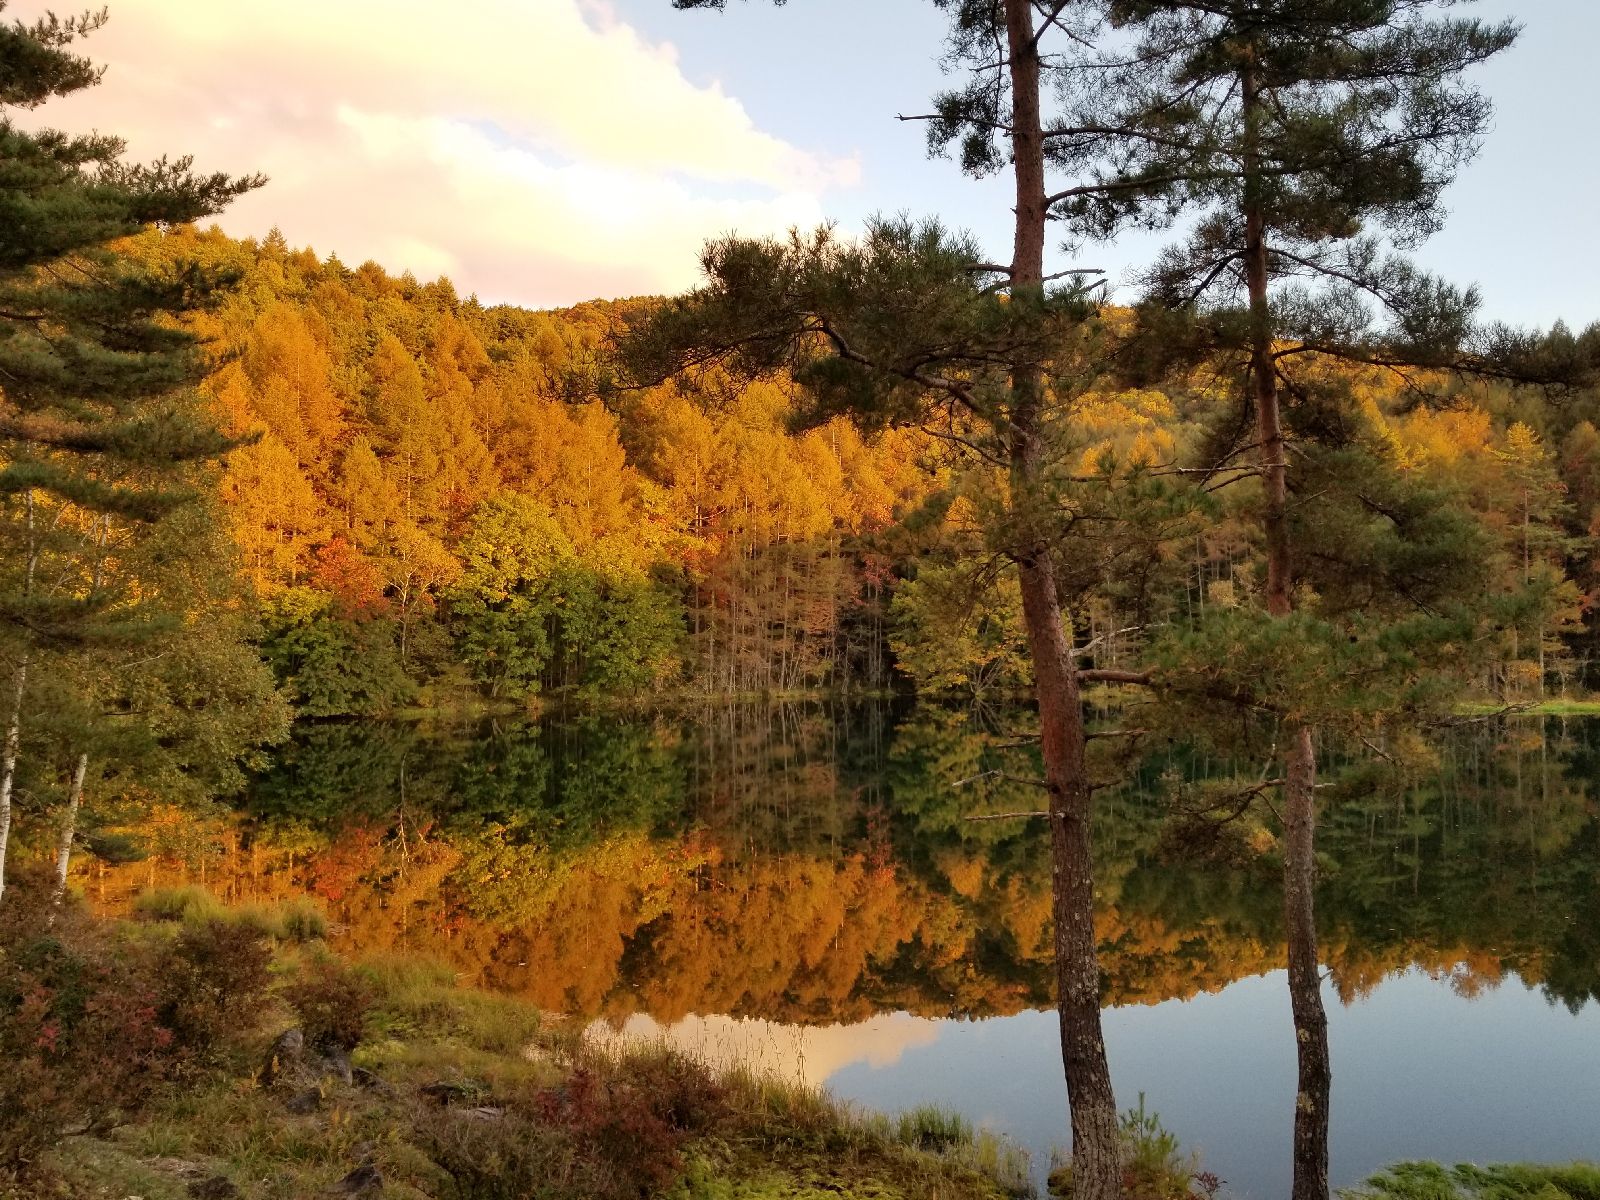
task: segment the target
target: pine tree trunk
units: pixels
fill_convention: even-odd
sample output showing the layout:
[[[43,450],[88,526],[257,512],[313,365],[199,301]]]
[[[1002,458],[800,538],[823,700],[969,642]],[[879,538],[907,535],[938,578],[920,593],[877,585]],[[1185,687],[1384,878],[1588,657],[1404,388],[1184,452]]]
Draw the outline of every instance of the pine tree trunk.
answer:
[[[1121,1174],[1116,1107],[1105,1050],[1100,1013],[1100,972],[1094,926],[1093,865],[1090,814],[1092,795],[1086,771],[1086,735],[1076,662],[1062,612],[1048,539],[1040,534],[1031,510],[1044,464],[1039,425],[1045,385],[1039,363],[1024,355],[1011,365],[1013,502],[1024,507],[1023,545],[1017,555],[1024,612],[1035,674],[1051,833],[1054,945],[1061,1048],[1070,1108],[1074,1200],[1114,1200],[1120,1193]],[[1034,303],[1043,293],[1046,199],[1040,95],[1040,63],[1030,0],[1005,0],[1011,98],[1016,220],[1011,282],[1013,303]]]
[[[1283,732],[1287,742],[1284,769],[1284,896],[1289,984],[1297,1050],[1297,1088],[1293,1128],[1293,1200],[1327,1200],[1331,1074],[1326,1015],[1322,999],[1315,919],[1315,749],[1310,728],[1290,724]],[[1287,460],[1272,348],[1264,210],[1258,159],[1254,156],[1250,131],[1259,119],[1261,103],[1253,66],[1245,65],[1240,80],[1247,137],[1244,204],[1246,233],[1245,264],[1252,316],[1251,379],[1255,403],[1265,495],[1262,522],[1267,554],[1266,604],[1271,615],[1281,619],[1293,613],[1292,549],[1288,520]]]
[[[77,818],[82,798],[88,763],[88,753],[80,754],[74,773],[60,831],[55,870],[50,921],[54,921],[54,912],[63,902],[66,890],[71,851],[75,837]]]
[[[1073,1200],[1111,1200],[1119,1194],[1121,1175],[1116,1107],[1103,1037],[1100,1007],[1100,972],[1094,924],[1093,862],[1090,819],[1091,797],[1085,762],[1086,741],[1079,685],[1056,589],[1051,556],[1046,552],[1019,565],[1024,613],[1033,658],[1050,818],[1054,953],[1061,1050],[1071,1109]]]
[[[25,655],[15,673],[12,703],[6,719],[6,729],[3,750],[0,754],[0,899],[3,899],[6,883],[7,858],[12,818],[12,802],[16,767],[20,743],[20,722],[29,661]]]

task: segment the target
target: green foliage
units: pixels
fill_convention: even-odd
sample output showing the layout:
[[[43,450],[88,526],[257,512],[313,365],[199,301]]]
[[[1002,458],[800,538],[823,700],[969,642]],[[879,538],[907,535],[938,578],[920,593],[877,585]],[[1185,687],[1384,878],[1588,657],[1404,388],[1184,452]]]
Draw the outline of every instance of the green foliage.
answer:
[[[215,310],[236,280],[233,270],[177,254],[159,258],[139,254],[127,240],[155,225],[170,229],[214,214],[263,180],[194,174],[188,159],[162,159],[144,166],[123,161],[124,143],[112,135],[21,129],[9,115],[95,85],[100,73],[74,47],[106,20],[101,12],[7,23],[0,27],[0,374],[5,381],[0,432],[0,649],[11,701],[1,719],[13,750],[0,782],[0,890],[11,828],[17,741],[43,795],[58,794],[62,762],[94,762],[96,791],[163,790],[190,801],[239,784],[239,764],[285,731],[287,713],[247,646],[250,631],[237,616],[231,566],[202,497],[215,489],[210,465],[239,443],[223,435],[192,390],[214,365],[196,330],[181,319]]]
[[[900,669],[912,678],[920,691],[966,690],[977,696],[991,690],[1021,690],[1032,685],[1032,671],[1014,572],[988,577],[971,563],[944,564],[924,562],[914,578],[901,583],[892,599],[890,644]]]
[[[1449,1168],[1430,1162],[1399,1163],[1368,1179],[1361,1187],[1340,1191],[1344,1200],[1549,1200],[1597,1200],[1600,1196],[1600,1166],[1586,1162],[1560,1165],[1527,1164],[1499,1164],[1482,1167],[1466,1163]]]
[[[493,694],[529,695],[546,687],[576,687],[588,693],[637,691],[668,680],[684,630],[682,602],[657,583],[627,572],[606,573],[583,564],[548,507],[522,495],[506,494],[489,500],[478,513],[461,547],[464,571],[448,597],[461,655]]]
[[[393,622],[381,619],[355,620],[335,616],[331,596],[303,588],[283,592],[266,603],[262,617],[266,632],[261,650],[284,686],[290,690],[298,714],[309,717],[384,715],[411,698],[416,690],[400,662]]]
[[[546,506],[526,496],[507,494],[493,498],[481,508],[461,546],[462,575],[448,598],[463,659],[493,694],[527,695],[536,692],[553,652],[552,631],[558,599],[557,571],[572,557],[572,545]]]
[[[682,603],[664,587],[647,579],[627,576],[612,578],[576,567],[561,571],[555,627],[553,675],[590,693],[627,694],[670,683],[684,634],[685,616]]]

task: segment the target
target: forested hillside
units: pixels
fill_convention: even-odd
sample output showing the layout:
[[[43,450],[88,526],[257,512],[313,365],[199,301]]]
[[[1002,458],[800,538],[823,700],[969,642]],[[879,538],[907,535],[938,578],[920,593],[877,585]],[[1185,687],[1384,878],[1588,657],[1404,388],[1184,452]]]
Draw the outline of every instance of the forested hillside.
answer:
[[[766,382],[739,387],[716,371],[646,389],[608,388],[607,347],[623,321],[650,301],[597,302],[548,313],[479,305],[442,280],[427,284],[291,249],[276,235],[259,244],[186,229],[143,239],[136,254],[196,259],[241,272],[242,286],[219,312],[196,320],[218,361],[204,388],[229,434],[260,439],[229,455],[222,490],[242,570],[261,609],[266,653],[304,716],[380,713],[469,681],[488,695],[784,692],[905,686],[979,691],[1029,682],[1016,585],[983,544],[984,474],[956,457],[959,434],[936,428],[863,432],[844,417],[798,429],[796,388]],[[1361,410],[1406,473],[1442,487],[1490,538],[1494,577],[1522,597],[1494,630],[1494,665],[1476,680],[1483,695],[1519,699],[1583,688],[1593,639],[1584,622],[1596,569],[1590,541],[1600,509],[1600,399],[1475,385],[1441,407],[1415,405],[1415,381],[1375,369],[1345,371]],[[1137,589],[1109,573],[1079,622],[1112,666],[1126,649],[1115,632],[1153,617],[1245,603],[1260,587],[1252,524],[1228,512],[1185,537],[1168,537]],[[1222,406],[1200,376],[1157,389],[1094,395],[1079,409],[1081,470],[1106,462],[1153,475],[1194,455]],[[1394,522],[1377,498],[1367,514],[1374,526]]]
[[[670,386],[595,398],[597,359],[624,301],[541,314],[462,300],[446,280],[427,284],[288,250],[277,237],[258,245],[187,232],[149,243],[150,252],[195,255],[244,271],[239,295],[205,326],[221,363],[205,386],[230,434],[261,436],[229,457],[223,491],[244,570],[262,607],[269,653],[307,716],[383,711],[411,697],[415,684],[466,671],[492,696],[520,697],[562,688],[589,693],[683,688],[724,693],[887,684],[886,619],[895,567],[873,540],[930,489],[925,446],[904,433],[867,441],[844,420],[798,434],[787,429],[788,397],[775,386],[691,397]]]

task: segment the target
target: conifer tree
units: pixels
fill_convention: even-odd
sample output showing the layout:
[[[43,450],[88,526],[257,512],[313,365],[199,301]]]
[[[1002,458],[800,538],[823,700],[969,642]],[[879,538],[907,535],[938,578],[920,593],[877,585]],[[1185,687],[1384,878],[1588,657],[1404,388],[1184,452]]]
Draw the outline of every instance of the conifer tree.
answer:
[[[0,890],[31,657],[37,650],[114,636],[127,622],[108,608],[110,590],[92,587],[95,531],[111,521],[155,522],[187,497],[172,469],[220,454],[228,444],[179,393],[202,376],[207,363],[196,339],[166,318],[207,305],[229,281],[194,264],[154,269],[116,251],[115,243],[146,228],[186,223],[215,212],[261,180],[194,174],[187,158],[134,165],[123,160],[123,143],[113,136],[24,130],[12,115],[97,84],[101,72],[72,45],[104,24],[103,13],[0,25],[0,485],[8,566],[0,601],[7,675],[3,690],[4,752],[0,760]],[[76,562],[78,587],[59,583],[73,572],[54,571],[55,586],[45,589],[42,567]]]
[[[1426,276],[1396,252],[1435,231],[1441,220],[1440,195],[1486,133],[1491,106],[1461,75],[1513,43],[1516,27],[1442,15],[1452,0],[1107,0],[1103,12],[1112,31],[1062,73],[1064,107],[1046,137],[1046,155],[1077,181],[1049,197],[1049,214],[1076,239],[1108,239],[1128,228],[1187,220],[1187,236],[1146,272],[1144,314],[1159,356],[1204,355],[1240,380],[1240,407],[1210,447],[1218,463],[1254,454],[1262,483],[1257,519],[1264,544],[1266,613],[1288,622],[1314,583],[1303,552],[1314,529],[1301,509],[1321,477],[1360,499],[1361,482],[1341,478],[1327,453],[1360,449],[1360,413],[1347,388],[1329,386],[1328,361],[1381,366],[1423,398],[1436,379],[1421,368],[1493,369],[1496,349],[1473,325],[1476,295]],[[1284,903],[1300,1078],[1294,1124],[1295,1200],[1326,1197],[1330,1073],[1314,921],[1316,778],[1315,729],[1301,703],[1278,736],[1285,829]],[[968,134],[993,137],[993,129],[971,123]]]
[[[1094,388],[1114,330],[1097,317],[1087,273],[1046,269],[1049,150],[1044,97],[1062,59],[1080,40],[1082,0],[937,0],[950,19],[947,60],[967,69],[967,86],[935,100],[933,144],[961,141],[961,167],[975,175],[1008,168],[1015,187],[1013,242],[1008,263],[986,263],[969,241],[948,236],[934,223],[876,221],[858,246],[826,233],[785,243],[724,240],[705,253],[708,286],[657,317],[632,352],[660,362],[662,344],[677,348],[679,365],[720,361],[749,374],[784,366],[819,399],[818,418],[847,412],[873,426],[916,425],[998,473],[992,547],[1016,569],[1038,705],[1052,853],[1054,937],[1062,1052],[1071,1110],[1074,1196],[1102,1200],[1120,1194],[1121,1170],[1117,1114],[1099,1018],[1101,978],[1094,928],[1091,766],[1082,688],[1109,673],[1084,670],[1070,611],[1133,545],[1147,558],[1171,522],[1181,524],[1188,509],[1182,498],[1163,497],[1145,470],[1075,475],[1069,467],[1077,404]],[[726,0],[674,0],[677,8],[723,7]],[[1104,538],[1066,539],[1092,530],[1117,530]]]

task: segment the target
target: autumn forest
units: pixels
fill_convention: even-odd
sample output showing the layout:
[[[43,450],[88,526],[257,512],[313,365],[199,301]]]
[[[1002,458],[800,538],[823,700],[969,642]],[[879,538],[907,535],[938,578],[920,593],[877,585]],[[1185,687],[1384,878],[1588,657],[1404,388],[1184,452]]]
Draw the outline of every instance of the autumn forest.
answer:
[[[1338,1099],[1342,1023],[1394,987],[1429,982],[1432,1021],[1513,981],[1565,1021],[1538,1048],[1573,1059],[1600,1001],[1592,912],[1600,870],[1593,786],[1600,690],[1600,332],[1592,310],[1539,330],[1490,319],[1480,289],[1425,272],[1409,255],[1446,224],[1445,198],[1494,130],[1478,69],[1517,51],[1518,25],[1457,14],[1450,0],[937,0],[947,88],[914,117],[934,158],[1007,189],[1005,254],[930,213],[708,240],[694,288],[541,309],[479,300],[471,285],[214,223],[270,179],[202,172],[186,157],[136,163],[115,135],[52,130],[49,105],[101,84],[90,49],[108,15],[10,17],[0,30],[0,1052],[0,1114],[0,1195],[379,1195],[458,1197],[1072,1196],[1073,1200],[1214,1200],[1225,1183],[1145,1106],[1168,1085],[1112,1035],[1126,1010],[1213,998],[1229,1013],[1264,978],[1282,998],[1278,1059],[1235,1088],[1283,1095],[1271,1166],[1219,1151],[1240,1192],[1322,1200],[1394,1159]],[[896,1119],[688,1054],[596,1048],[582,1031],[725,1021],[807,1032],[897,1021],[925,1041],[990,1021],[1006,1038],[1052,1011],[1048,1140],[962,1096],[980,1080],[950,1067],[955,1111],[925,1107],[889,1067]],[[1585,1165],[1488,1176],[1411,1162],[1347,1194],[1401,1200],[1594,1195]],[[1168,240],[1122,280],[1083,265],[1085,249]],[[1587,1102],[1555,1093],[1497,1158],[1535,1157],[1533,1123]],[[672,0],[686,29],[747,16],[722,0]]]

